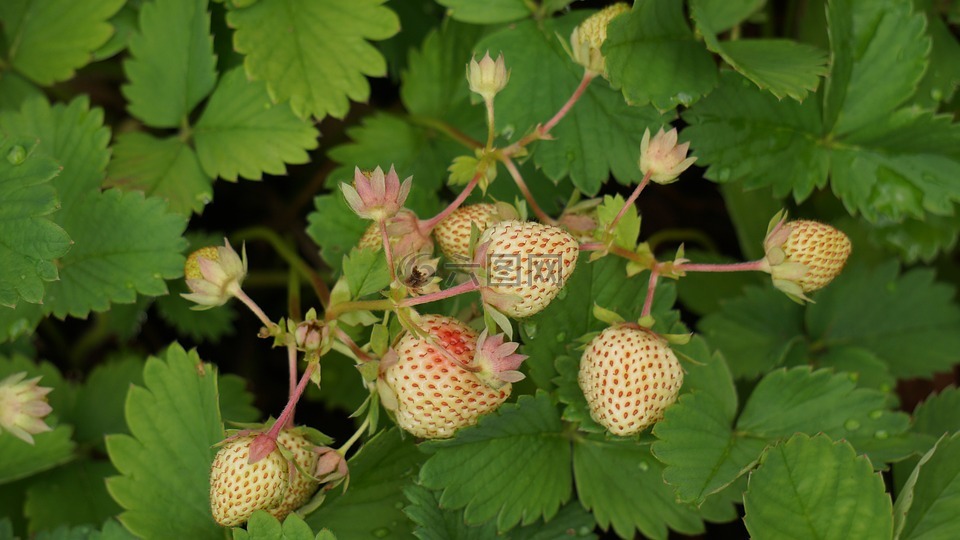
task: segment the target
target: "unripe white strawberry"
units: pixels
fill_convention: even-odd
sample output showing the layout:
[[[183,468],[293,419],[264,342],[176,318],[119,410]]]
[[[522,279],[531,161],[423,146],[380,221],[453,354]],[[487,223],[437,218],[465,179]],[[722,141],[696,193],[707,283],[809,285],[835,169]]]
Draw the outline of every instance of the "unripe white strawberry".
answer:
[[[636,434],[663,418],[664,410],[675,402],[683,381],[683,373],[679,362],[665,340],[649,330],[635,325],[621,324],[607,328],[591,341],[582,355],[578,379],[594,420],[615,435],[626,436]]]
[[[481,235],[491,224],[502,220],[495,204],[488,203],[481,203],[460,207],[444,219],[435,227],[433,234],[436,241],[444,255],[448,260],[456,262],[469,261],[469,246],[471,235],[471,224],[475,225]]]
[[[319,487],[319,482],[306,476],[291,464],[289,468],[288,487],[282,500],[277,507],[266,510],[281,522],[290,513],[307,503]],[[292,458],[302,470],[312,475],[315,471],[319,457],[317,453],[313,451],[314,445],[301,434],[284,429],[278,434],[277,443],[282,446],[292,454]]]
[[[575,269],[579,252],[579,244],[573,236],[559,227],[532,222],[509,220],[492,225],[481,235],[474,262],[484,270],[485,280],[480,289],[484,302],[511,317],[520,318],[530,316],[544,309],[556,296]]]
[[[764,243],[766,270],[771,273],[774,285],[796,300],[808,300],[804,294],[823,288],[833,280],[842,270],[852,249],[851,241],[844,233],[829,225],[809,220],[786,221],[779,213],[772,222]]]
[[[288,464],[279,451],[273,451],[264,458],[253,464],[249,464],[250,444],[255,439],[253,435],[235,438],[225,443],[217,453],[211,468],[210,479],[210,498],[212,515],[217,523],[226,527],[242,525],[257,510],[269,510],[275,508],[283,501],[288,485]]]
[[[392,395],[383,399],[385,405],[394,411],[397,424],[403,429],[418,437],[432,439],[451,437],[458,429],[475,424],[481,416],[495,410],[509,397],[512,387],[507,383],[495,390],[482,382],[475,373],[463,368],[472,366],[477,345],[478,333],[458,320],[441,315],[423,315],[419,324],[428,337],[420,337],[408,332],[397,343],[394,349],[396,356],[395,361],[384,360],[381,365],[381,380]]]

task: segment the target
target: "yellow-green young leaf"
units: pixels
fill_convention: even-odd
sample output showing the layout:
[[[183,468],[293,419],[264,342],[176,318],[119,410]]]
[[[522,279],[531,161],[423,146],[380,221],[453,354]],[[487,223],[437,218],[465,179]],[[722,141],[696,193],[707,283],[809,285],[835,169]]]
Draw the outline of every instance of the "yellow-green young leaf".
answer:
[[[259,181],[265,173],[275,175],[286,175],[285,163],[302,164],[310,160],[307,151],[317,148],[318,131],[308,122],[296,117],[287,104],[272,105],[264,83],[248,81],[242,69],[238,67],[224,74],[194,129],[194,138],[200,163],[207,175],[235,181],[240,177]]]
[[[880,475],[874,472],[868,459],[857,455],[847,442],[832,442],[826,435],[811,436],[799,434],[765,452],[760,467],[751,474],[747,491],[744,496],[745,514],[744,521],[752,538],[805,540],[810,538],[844,540],[852,538],[891,539],[893,532],[892,504]]]
[[[631,204],[631,208],[627,208],[612,232],[615,239],[615,244],[629,251],[636,249],[638,237],[640,232],[641,221],[635,205]],[[597,209],[598,231],[604,231],[624,207],[625,199],[619,194],[615,196],[605,196],[602,204]]]
[[[124,4],[124,0],[4,0],[0,5],[0,22],[4,28],[7,46],[5,63],[31,80],[41,85],[48,85],[71,78],[76,70],[91,61],[93,51],[106,42],[114,32],[108,21]]]
[[[897,540],[920,539],[939,539],[948,540],[953,537],[960,526],[960,433],[949,436],[944,435],[928,453],[919,461],[904,487],[898,494],[894,511],[896,534]]]
[[[130,83],[122,87],[122,92],[129,102],[128,111],[150,127],[167,128],[180,127],[195,106],[210,93],[216,81],[216,57],[213,52],[213,42],[210,32],[210,15],[207,9],[207,0],[157,0],[143,5],[140,11],[139,32],[130,37],[129,48],[132,57],[124,62],[124,69]]]
[[[616,18],[609,24],[603,49],[608,75],[613,85],[620,88],[627,101],[637,106],[651,103],[662,111],[680,105],[689,106],[712,90],[718,82],[716,65],[711,55],[696,38],[686,22],[682,3],[669,0],[648,0],[634,4],[633,11]]]
[[[704,533],[704,525],[694,506],[678,503],[673,490],[662,480],[663,465],[650,454],[650,445],[631,440],[605,440],[600,436],[577,439],[574,445],[573,464],[578,496],[585,508],[591,510],[599,525],[606,530],[612,528],[620,538],[633,538],[638,531],[646,538],[666,540],[670,529],[688,535]]]
[[[195,153],[183,140],[176,136],[160,139],[143,132],[122,133],[116,139],[105,185],[121,188],[125,191],[139,191],[148,196],[156,196],[167,201],[171,209],[185,215],[201,211],[212,198],[212,179],[204,173]]]
[[[479,3],[472,0],[437,0],[439,4],[447,7],[449,15],[456,20],[476,24],[486,24],[503,23],[530,17],[532,4],[523,0],[489,0]]]
[[[441,490],[440,507],[453,509],[465,508],[464,519],[467,524],[476,525],[494,518],[498,532],[506,531],[521,523],[526,525],[540,518],[549,521],[572,494],[569,443],[564,435],[559,413],[547,393],[539,392],[534,396],[524,395],[514,404],[505,404],[495,413],[481,418],[478,425],[460,430],[453,439],[429,443],[428,449],[435,452],[421,468],[419,482],[427,488]],[[524,478],[526,482],[517,482],[517,478]]]
[[[410,437],[403,438],[397,428],[382,431],[364,443],[360,450],[349,460],[350,486],[345,492],[339,489],[329,492],[322,506],[307,517],[307,521],[314,529],[327,528],[339,538],[346,539],[370,537],[387,540],[409,539],[414,525],[402,512],[405,501],[402,489],[411,482],[424,457],[417,449]]]
[[[7,70],[0,70],[0,93],[4,98],[0,103],[0,111],[18,109],[22,103],[31,98],[41,97],[42,93],[40,89],[22,76],[13,71]]]
[[[144,386],[132,386],[126,399],[125,416],[131,435],[112,435],[107,438],[107,449],[111,460],[121,475],[108,479],[107,488],[111,495],[124,509],[118,519],[138,537],[161,537],[223,539],[223,530],[213,520],[209,507],[209,480],[210,466],[217,450],[212,446],[225,437],[219,411],[216,367],[203,363],[195,351],[187,352],[178,345],[173,345],[161,356],[147,359],[143,374]]]
[[[56,192],[49,182],[60,172],[60,167],[50,158],[42,154],[42,150],[36,139],[25,137],[3,137],[0,141],[0,203],[0,259],[3,263],[0,267],[0,309],[15,308],[21,299],[31,303],[40,303],[44,295],[44,283],[58,279],[58,271],[53,261],[67,253],[70,246],[70,238],[66,232],[47,217],[60,207]]]
[[[341,119],[349,110],[349,100],[366,101],[369,96],[370,88],[365,76],[382,76],[386,74],[386,63],[383,57],[368,40],[385,40],[399,31],[399,20],[393,12],[382,5],[385,0],[355,0],[347,3],[337,0],[261,0],[251,5],[230,11],[227,16],[227,23],[236,29],[234,36],[234,48],[246,56],[244,62],[248,74],[255,80],[265,80],[271,96],[278,102],[289,101],[294,112],[301,117],[313,116],[320,118],[330,115]]]
[[[124,194],[116,189],[87,195],[64,223],[64,228],[72,233],[74,244],[68,254],[61,259],[60,280],[51,284],[44,305],[45,312],[60,316],[86,317],[90,311],[104,311],[113,303],[133,303],[137,294],[159,296],[168,292],[164,280],[182,275],[184,258],[181,253],[187,243],[181,236],[186,225],[184,217],[168,211],[164,202],[157,198],[145,198],[138,192]]]
[[[72,526],[86,524],[98,524],[122,510],[106,491],[105,478],[116,474],[116,469],[107,461],[96,461],[83,458],[33,478],[27,491],[27,496],[24,512],[29,521],[29,530],[32,534],[42,530],[50,530],[60,526]]]
[[[611,174],[621,183],[638,182],[642,176],[637,166],[640,142],[646,127],[654,131],[671,118],[662,116],[652,107],[630,107],[621,95],[599,78],[593,81],[573,108],[551,132],[557,139],[535,146],[533,159],[555,183],[569,174],[574,185],[588,195],[595,195]],[[570,32],[588,13],[583,9],[569,14],[540,22],[524,21],[491,34],[476,45],[475,51],[502,51],[512,72],[510,82],[498,96],[496,102],[497,124],[501,130],[509,129],[511,140],[519,139],[539,123],[545,123],[560,109],[578,86],[583,75],[583,68],[573,62],[564,50],[558,37],[569,39]]]
[[[390,283],[390,276],[382,250],[363,249],[353,251],[343,259],[343,272],[348,282],[352,297],[356,299],[385,289]]]

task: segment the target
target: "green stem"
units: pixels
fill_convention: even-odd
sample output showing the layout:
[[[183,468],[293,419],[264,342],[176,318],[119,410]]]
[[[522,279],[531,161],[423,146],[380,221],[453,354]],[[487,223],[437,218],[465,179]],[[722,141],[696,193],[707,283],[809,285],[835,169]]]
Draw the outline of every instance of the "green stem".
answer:
[[[330,291],[326,284],[318,274],[282,239],[273,230],[263,227],[253,227],[236,232],[232,235],[235,240],[259,239],[268,242],[280,256],[310,284],[321,303],[325,308],[329,303]]]
[[[352,445],[359,439],[362,434],[367,428],[370,422],[370,415],[368,414],[363,422],[349,440],[344,443],[337,451],[341,456],[345,455]]]
[[[485,104],[487,116],[488,132],[486,147],[487,150],[492,150],[495,134],[495,132],[494,99],[485,99]]]
[[[432,128],[444,134],[454,140],[469,148],[476,149],[483,148],[482,143],[474,139],[460,130],[445,122],[432,118],[415,115],[408,115],[407,120],[414,124],[424,127]]]

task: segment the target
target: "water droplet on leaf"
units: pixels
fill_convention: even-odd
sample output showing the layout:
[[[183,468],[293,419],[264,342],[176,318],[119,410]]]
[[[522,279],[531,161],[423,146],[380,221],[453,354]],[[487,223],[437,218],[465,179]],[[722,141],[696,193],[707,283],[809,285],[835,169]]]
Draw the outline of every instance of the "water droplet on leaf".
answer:
[[[853,431],[858,430],[861,426],[860,422],[854,419],[848,419],[844,424],[844,428],[849,431]]]
[[[384,538],[390,534],[390,530],[386,527],[382,527],[376,529],[372,531],[372,535],[377,538]]]
[[[14,145],[10,150],[7,155],[7,159],[11,164],[16,165],[20,165],[25,161],[26,157],[26,151],[23,146],[18,145]]]
[[[643,461],[638,464],[639,469],[644,472],[648,471],[650,467],[649,463]]]
[[[888,432],[884,430],[879,430],[875,432],[874,436],[876,439],[883,440],[887,439],[889,436]]]
[[[872,419],[878,419],[883,415],[883,411],[881,410],[875,410],[869,413],[869,417]]]

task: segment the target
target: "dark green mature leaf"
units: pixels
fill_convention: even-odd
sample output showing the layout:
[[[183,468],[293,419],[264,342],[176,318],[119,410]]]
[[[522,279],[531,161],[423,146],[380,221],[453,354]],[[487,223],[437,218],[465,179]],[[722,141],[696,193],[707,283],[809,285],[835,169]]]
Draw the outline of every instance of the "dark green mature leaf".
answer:
[[[32,333],[37,325],[43,317],[42,306],[37,304],[31,304],[24,302],[20,302],[16,308],[10,308],[0,305],[0,342],[13,341],[20,337]]]
[[[139,17],[139,32],[131,36],[129,46],[131,58],[124,62],[124,69],[130,83],[121,88],[129,103],[128,111],[150,127],[171,128],[181,127],[194,107],[210,93],[216,81],[216,58],[210,33],[210,17],[206,0],[160,0],[142,5]]]
[[[355,246],[365,231],[370,226],[370,222],[360,219],[348,206],[341,193],[336,193],[317,196],[314,200],[315,210],[308,215],[309,224],[307,228],[307,233],[320,248],[320,253],[325,263],[335,270],[340,270],[345,255]]]
[[[112,435],[107,438],[107,447],[111,460],[122,475],[108,479],[107,488],[111,495],[125,510],[119,520],[134,534],[144,537],[163,536],[200,539],[204,538],[219,539],[223,537],[222,529],[214,522],[209,510],[209,468],[217,449],[212,446],[223,438],[224,434],[219,412],[216,371],[212,365],[203,363],[194,351],[186,352],[178,345],[173,345],[165,351],[164,358],[151,357],[147,360],[143,375],[145,387],[132,386],[127,397],[125,415],[131,435]]]
[[[142,384],[143,359],[132,355],[118,358],[106,363],[100,364],[91,371],[83,385],[77,391],[73,407],[65,412],[64,419],[76,427],[76,440],[81,443],[96,444],[100,449],[104,448],[104,435],[128,432],[123,413],[123,407],[130,385]]]
[[[557,376],[552,381],[556,386],[557,399],[565,405],[562,416],[564,421],[576,423],[578,430],[591,433],[603,433],[607,430],[595,421],[591,416],[589,407],[578,382],[578,375],[580,362],[579,357],[568,356],[564,355],[556,358],[555,365]]]
[[[296,117],[286,104],[272,105],[264,83],[248,81],[241,68],[235,68],[223,75],[193,131],[199,161],[208,176],[234,181],[241,177],[260,181],[264,173],[275,175],[286,175],[285,163],[302,164],[310,160],[307,151],[317,148],[318,132],[311,124]]]
[[[724,2],[707,2],[694,0],[700,18],[710,21],[710,25],[715,33],[722,33],[741,23],[764,6],[766,0],[728,0]]]
[[[138,190],[149,196],[155,196],[165,199],[172,210],[188,216],[192,212],[199,213],[213,197],[212,179],[204,173],[196,155],[186,142],[177,136],[160,139],[147,133],[132,132],[121,134],[117,137],[107,179],[104,184],[126,190]]]
[[[103,110],[96,108],[91,109],[87,97],[79,97],[66,104],[59,103],[52,105],[43,98],[29,100],[16,112],[10,111],[0,114],[0,129],[8,132],[33,136],[41,141],[41,150],[56,161],[62,168],[62,172],[52,182],[63,207],[53,218],[60,226],[67,222],[73,214],[82,208],[80,201],[90,193],[99,189],[110,155],[108,148],[111,132],[104,124]]]
[[[524,362],[529,375],[540,389],[553,389],[553,380],[557,373],[553,362],[562,355],[579,359],[583,352],[574,349],[580,345],[576,340],[588,332],[601,331],[607,324],[593,317],[592,312],[594,304],[618,313],[627,320],[634,320],[639,317],[646,293],[646,279],[627,278],[623,259],[608,257],[589,263],[588,256],[582,256],[573,274],[564,285],[564,291],[539,314],[524,322],[522,328],[525,333],[523,352],[531,357]],[[669,312],[676,299],[674,285],[667,283],[658,284],[652,312],[663,326],[657,328],[668,329],[677,319],[677,314]]]
[[[370,87],[364,76],[382,76],[386,74],[386,63],[376,48],[366,40],[385,40],[399,31],[399,20],[393,12],[382,6],[385,0],[356,0],[346,4],[337,0],[263,0],[229,12],[227,18],[228,24],[236,29],[234,36],[234,48],[246,56],[244,62],[247,73],[255,80],[265,80],[271,96],[278,102],[289,101],[294,112],[301,117],[314,116],[320,118],[327,115],[343,118],[349,109],[349,100],[364,101],[369,97]]]
[[[936,438],[944,434],[952,434],[960,431],[960,391],[955,387],[949,387],[936,394],[929,397],[915,409],[912,430],[918,433],[926,434]]]
[[[91,61],[91,53],[107,41],[114,31],[106,21],[124,5],[124,0],[6,0],[0,6],[0,20],[5,31],[7,47],[4,63],[38,84],[47,85],[71,78],[77,69]]]
[[[48,218],[59,206],[56,191],[49,183],[60,171],[60,167],[51,159],[43,155],[40,143],[28,137],[2,137],[0,141],[0,200],[5,201],[0,207],[0,260],[4,261],[0,271],[0,308],[15,308],[21,298],[30,303],[40,303],[44,295],[44,283],[59,279],[58,270],[53,261],[68,252],[71,241],[67,233]]]
[[[734,380],[729,367],[723,355],[718,351],[714,351],[711,346],[702,336],[693,334],[690,341],[685,344],[672,344],[671,347],[681,362],[684,372],[684,379],[681,392],[700,392],[709,394],[722,404],[725,411],[736,410],[738,401]]]
[[[407,519],[403,512],[405,501],[402,488],[410,483],[424,457],[409,438],[405,441],[400,431],[395,428],[383,431],[365,443],[359,452],[349,460],[350,474],[350,484],[345,493],[337,490],[330,493],[321,508],[307,517],[307,523],[316,528],[327,527],[341,539],[372,537],[383,539],[409,539],[414,524]]]
[[[146,199],[139,193],[123,194],[115,189],[89,195],[63,224],[76,242],[69,253],[61,259],[61,280],[49,286],[45,310],[61,318],[66,316],[85,317],[92,311],[105,311],[112,302],[129,303],[135,301],[137,293],[152,296],[165,294],[167,290],[164,280],[182,275],[184,258],[180,253],[187,243],[180,237],[186,224],[182,217],[168,212],[163,202],[155,198]]]
[[[197,341],[216,343],[222,338],[233,334],[235,330],[233,323],[237,316],[236,308],[232,303],[214,309],[204,310],[197,310],[191,309],[195,304],[181,297],[180,294],[189,292],[183,280],[168,281],[169,294],[156,299],[155,306],[160,317],[177,331],[178,335]]]
[[[728,360],[731,370],[738,379],[754,377],[782,363],[794,342],[803,338],[803,308],[790,300],[780,291],[771,287],[750,287],[746,288],[743,296],[722,302],[720,310],[709,314],[701,319],[698,326],[712,345],[719,349]]]
[[[622,538],[632,538],[638,531],[645,537],[666,540],[670,529],[689,535],[704,532],[703,524],[696,510],[692,506],[677,504],[673,490],[662,480],[663,465],[650,454],[650,445],[631,441],[606,441],[601,439],[583,438],[574,443],[573,464],[578,496],[585,508],[591,510],[599,525],[605,530],[611,527]]]
[[[245,423],[255,422],[261,418],[260,412],[254,405],[254,396],[247,388],[248,384],[246,379],[234,374],[221,374],[218,381],[219,400],[221,415],[224,422]]]
[[[431,491],[417,484],[413,484],[404,489],[404,493],[410,503],[404,510],[408,517],[418,525],[413,534],[420,540],[445,540],[454,538],[460,540],[485,540],[497,536],[496,523],[491,520],[475,526],[466,524],[462,512],[445,510],[440,506],[439,493]]]
[[[348,281],[351,297],[358,298],[380,291],[387,287],[390,282],[390,274],[381,250],[363,249],[365,250],[354,250],[344,258],[343,271]]]
[[[848,268],[831,285],[816,296],[816,303],[807,308],[806,325],[812,338],[828,347],[841,345],[858,346],[873,352],[887,364],[892,374],[899,378],[932,376],[935,372],[947,370],[958,361],[956,352],[960,347],[960,308],[951,301],[954,291],[952,287],[935,281],[933,271],[920,268],[900,275],[897,263],[891,261],[871,268],[861,265]]]
[[[235,527],[232,531],[234,540],[313,540],[322,538],[319,534],[315,535],[309,525],[304,522],[297,514],[290,514],[282,523],[265,511],[259,509],[250,517],[245,529]]]
[[[743,185],[727,183],[720,186],[720,190],[731,221],[735,227],[739,246],[741,251],[748,260],[755,260],[764,256],[765,252],[763,244],[769,221],[773,216],[783,208],[783,202],[774,196],[769,188],[746,190]]]
[[[903,489],[898,495],[894,509],[896,539],[948,539],[953,537],[960,523],[960,434],[955,434],[951,437],[943,436],[918,463]]]
[[[926,14],[926,30],[932,42],[928,68],[920,82],[912,101],[926,108],[934,108],[942,102],[948,102],[953,98],[960,83],[960,64],[956,60],[960,55],[960,43],[954,36],[938,11],[938,5],[931,0],[915,0],[914,4],[918,10],[924,10]]]
[[[717,70],[712,56],[696,38],[687,25],[682,3],[669,0],[649,0],[635,4],[631,12],[615,18],[609,25],[603,49],[608,75],[613,86],[620,87],[629,104],[642,105],[652,102],[658,109],[665,110],[681,105],[688,106],[711,91],[717,84]]]
[[[767,450],[758,469],[751,474],[748,489],[744,497],[746,526],[753,538],[809,539],[892,538],[893,529],[891,501],[884,488],[883,478],[873,471],[869,460],[858,456],[848,443],[832,441],[824,435],[812,437],[799,433],[784,443]]]
[[[871,229],[871,237],[876,239],[881,244],[893,248],[905,263],[914,263],[921,261],[929,264],[940,252],[947,252],[954,249],[960,236],[960,212],[956,212],[953,216],[947,216],[927,215],[921,220],[909,218],[900,223],[881,224]]]
[[[485,2],[478,3],[473,0],[436,0],[442,5],[448,7],[448,14],[454,19],[469,23],[480,24],[489,24],[509,22],[530,17],[531,13],[531,4],[523,0],[489,0]]]
[[[536,396],[521,395],[516,404],[506,404],[494,415],[484,416],[476,426],[460,430],[453,439],[429,444],[428,448],[436,452],[422,467],[419,482],[427,488],[442,490],[440,506],[454,509],[464,508],[464,518],[467,524],[478,524],[496,517],[497,531],[507,531],[519,523],[528,524],[540,518],[550,520],[571,496],[570,445],[562,434],[563,428],[558,411],[546,393],[538,392]],[[526,478],[525,483],[517,483],[516,478]]]
[[[31,485],[28,489],[24,512],[29,521],[29,529],[31,533],[64,525],[73,526],[87,524],[95,526],[122,510],[107,492],[104,479],[115,474],[117,470],[107,461],[80,460],[53,470],[32,480]]]
[[[831,368],[838,372],[846,372],[861,387],[872,388],[890,394],[896,387],[896,379],[890,372],[887,364],[874,353],[861,347],[853,346],[848,347],[840,346],[829,349],[816,358],[817,367]],[[896,399],[892,394],[890,399]]]
[[[473,55],[473,47],[482,34],[482,28],[475,26],[448,21],[438,30],[431,32],[426,38],[420,48],[410,51],[408,68],[404,73],[400,92],[404,104],[411,114],[455,122],[461,129],[483,125],[482,107],[473,107],[470,102],[471,96],[463,70]],[[496,57],[498,51],[490,51],[491,56]],[[484,5],[483,9],[488,10],[490,6]]]
[[[15,72],[0,70],[0,95],[4,96],[3,100],[0,104],[0,111],[9,110],[17,110],[26,101],[30,99],[42,97],[43,94],[39,88],[23,77]]]
[[[640,140],[646,127],[655,130],[667,120],[652,107],[631,107],[599,77],[589,87],[570,112],[551,132],[557,140],[540,142],[535,149],[534,160],[555,183],[568,174],[576,187],[590,195],[596,194],[602,184],[611,174],[622,183],[637,182],[642,176],[637,167]],[[562,107],[577,87],[583,74],[583,69],[572,61],[561,46],[556,34],[567,36],[587,13],[578,11],[556,19],[549,19],[541,23],[525,21],[503,29],[483,39],[476,47],[476,51],[503,51],[512,70],[511,81],[497,97],[496,108],[499,129],[509,134],[511,140],[518,139],[539,123],[545,123]]]

